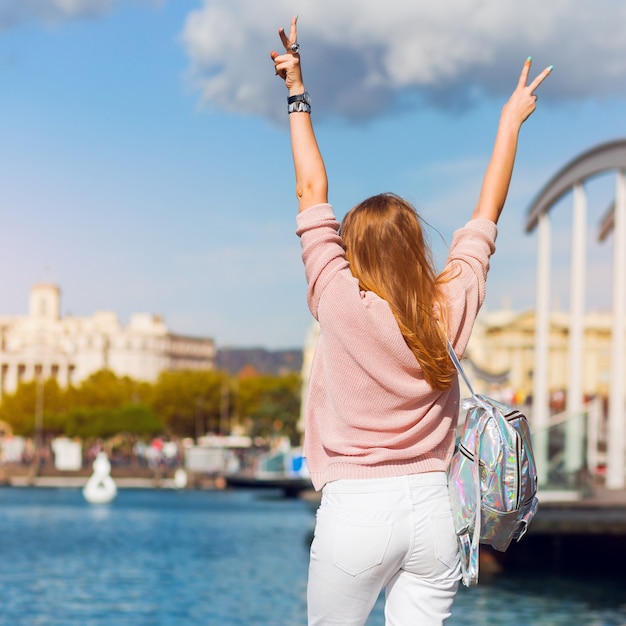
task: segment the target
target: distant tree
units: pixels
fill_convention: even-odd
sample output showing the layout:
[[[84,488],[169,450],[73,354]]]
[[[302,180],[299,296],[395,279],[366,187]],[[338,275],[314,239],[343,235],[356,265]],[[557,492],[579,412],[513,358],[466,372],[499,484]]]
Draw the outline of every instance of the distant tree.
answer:
[[[56,434],[59,430],[59,415],[63,413],[65,405],[64,393],[55,379],[49,379],[44,382],[30,381],[20,383],[14,393],[3,395],[0,407],[0,420],[4,420],[10,424],[15,435],[20,435],[30,437],[35,434],[38,397],[42,410],[42,432]]]
[[[171,433],[181,436],[197,437],[210,432],[219,433],[223,407],[223,389],[228,389],[228,375],[217,371],[194,371],[189,370],[177,372],[162,372],[153,388],[150,404],[155,413],[162,421]]]
[[[41,383],[31,381],[20,384],[14,393],[4,395],[0,407],[0,417],[11,425],[15,434],[31,437],[35,434],[38,397],[42,410],[42,435],[92,436],[101,437],[120,432],[131,432],[144,435],[162,432],[163,424],[145,402],[139,403],[150,396],[151,388],[149,384],[134,381],[127,377],[117,377],[114,373],[105,370],[94,374],[79,385],[61,389],[54,378]]]
[[[250,436],[268,438],[279,436],[287,436],[294,445],[300,443],[301,433],[297,430],[300,408],[300,376],[294,372],[282,376],[266,375],[252,376],[241,378],[238,383],[237,406],[237,414],[251,424]]]
[[[151,387],[149,383],[136,381],[127,376],[120,377],[110,370],[105,369],[94,373],[77,386],[70,386],[66,391],[66,402],[69,408],[86,407],[117,408],[127,405],[145,403],[151,393]]]
[[[64,431],[66,435],[72,437],[104,439],[122,433],[130,433],[140,436],[152,436],[163,431],[163,424],[151,408],[144,405],[127,405],[119,408],[91,407],[84,407],[72,409],[65,417]]]
[[[288,436],[295,445],[302,435],[297,430],[300,402],[300,377],[294,373],[283,375],[259,375],[251,371],[249,376],[233,380],[226,373],[218,371],[195,371],[163,372],[154,384],[135,381],[127,377],[118,377],[112,371],[104,370],[94,374],[77,386],[60,389],[55,380],[46,381],[43,387],[43,431],[47,434],[63,434],[74,437],[105,437],[118,433],[132,433],[138,435],[151,435],[166,431],[174,435],[195,437],[209,433],[229,432],[233,415],[250,426],[250,435],[263,437]],[[15,393],[5,395],[0,406],[0,419],[9,423],[16,434],[32,436],[34,432],[38,390],[36,382],[22,383]]]

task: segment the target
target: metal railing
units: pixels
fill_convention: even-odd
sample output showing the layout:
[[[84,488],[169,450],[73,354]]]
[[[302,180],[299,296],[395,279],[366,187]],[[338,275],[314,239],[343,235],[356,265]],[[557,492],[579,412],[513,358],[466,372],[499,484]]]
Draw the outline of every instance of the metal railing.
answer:
[[[585,403],[578,412],[565,411],[551,415],[547,429],[532,429],[532,412],[526,407],[522,408],[530,422],[537,464],[546,463],[546,471],[539,473],[547,479],[541,486],[550,489],[569,489],[585,491],[602,479],[606,464],[606,422],[603,418],[602,400],[598,398]]]

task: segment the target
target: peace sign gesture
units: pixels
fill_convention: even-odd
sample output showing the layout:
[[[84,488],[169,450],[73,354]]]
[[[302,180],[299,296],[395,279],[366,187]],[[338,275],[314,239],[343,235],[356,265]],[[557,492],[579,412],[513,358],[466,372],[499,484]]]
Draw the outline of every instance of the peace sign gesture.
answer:
[[[530,56],[525,62],[517,85],[509,99],[502,109],[497,133],[492,154],[483,182],[479,198],[472,217],[487,219],[497,223],[506,199],[512,174],[517,149],[518,135],[523,123],[535,110],[537,98],[534,91],[552,71],[552,66],[547,67],[528,85],[528,80],[531,64]]]
[[[502,114],[508,116],[512,116],[512,121],[522,124],[534,111],[536,107],[537,96],[533,93],[547,76],[551,73],[553,66],[546,67],[529,85],[528,80],[532,61],[529,56],[523,66],[518,83],[513,93],[503,108]]]
[[[304,91],[300,62],[300,58],[299,51],[300,47],[297,40],[297,15],[291,21],[289,36],[288,37],[283,28],[279,29],[279,36],[285,49],[283,55],[273,50],[270,54],[275,66],[275,74],[284,79],[287,87],[291,91]]]

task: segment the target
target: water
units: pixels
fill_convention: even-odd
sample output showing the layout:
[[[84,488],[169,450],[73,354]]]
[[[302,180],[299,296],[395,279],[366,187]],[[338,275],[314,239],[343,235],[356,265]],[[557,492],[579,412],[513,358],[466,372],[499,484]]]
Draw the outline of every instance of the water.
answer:
[[[122,490],[110,506],[87,505],[78,489],[36,489],[4,488],[0,490],[0,624],[9,626],[134,625],[296,626],[305,624],[308,547],[314,521],[314,515],[305,502],[281,499],[271,492],[227,491]],[[517,625],[626,626],[626,595],[624,580],[579,580],[535,575],[525,578],[502,577],[496,583],[460,590],[449,626]],[[378,602],[367,626],[383,625],[382,601]]]

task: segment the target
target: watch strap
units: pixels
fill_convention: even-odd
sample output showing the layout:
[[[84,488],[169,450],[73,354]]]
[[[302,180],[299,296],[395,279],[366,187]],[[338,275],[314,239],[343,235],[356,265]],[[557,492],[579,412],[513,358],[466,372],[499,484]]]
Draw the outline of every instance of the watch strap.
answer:
[[[306,102],[309,100],[309,96],[307,92],[306,91],[301,94],[297,94],[295,95],[289,96],[287,100],[289,105],[294,103],[297,102]]]
[[[309,94],[305,91],[304,93],[293,95],[288,97],[288,113],[300,112],[311,113],[311,102]]]

